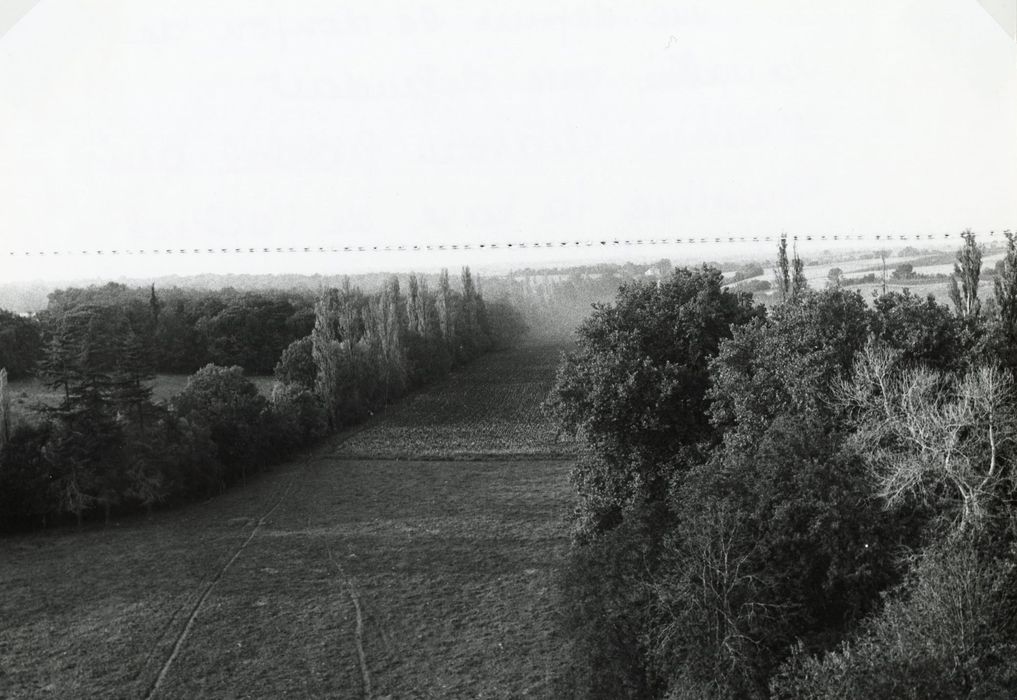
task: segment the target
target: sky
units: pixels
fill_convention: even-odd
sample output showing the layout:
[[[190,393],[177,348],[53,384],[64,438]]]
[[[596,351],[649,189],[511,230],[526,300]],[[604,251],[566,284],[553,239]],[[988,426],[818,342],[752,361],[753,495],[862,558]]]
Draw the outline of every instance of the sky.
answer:
[[[745,244],[507,247],[506,243],[849,234],[867,237],[1017,229],[1017,44],[976,0],[887,0],[832,3],[780,0],[449,2],[276,0],[141,2],[114,0],[17,2],[24,14],[0,39],[0,280],[229,271],[333,272],[441,266],[463,262],[500,267],[585,258],[714,258],[756,248]],[[154,254],[150,251],[238,248],[339,248],[337,253]],[[471,251],[412,251],[412,246],[466,245]],[[372,246],[410,249],[374,254]]]

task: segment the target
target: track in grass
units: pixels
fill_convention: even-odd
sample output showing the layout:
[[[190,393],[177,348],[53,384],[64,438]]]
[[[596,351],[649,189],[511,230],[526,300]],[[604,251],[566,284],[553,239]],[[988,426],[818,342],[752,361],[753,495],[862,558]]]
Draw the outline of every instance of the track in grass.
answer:
[[[531,348],[484,357],[448,382],[419,393],[351,435],[348,444],[323,446],[304,461],[283,466],[215,500],[102,529],[55,532],[0,540],[0,697],[144,697],[154,689],[158,698],[227,697],[544,697],[561,646],[553,622],[552,574],[566,547],[566,519],[572,505],[566,476],[571,464],[568,444],[555,441],[537,406],[552,378],[557,348]],[[485,425],[502,427],[518,437],[490,446],[475,438]],[[374,443],[402,459],[361,458],[359,451]],[[407,431],[423,412],[433,434]],[[452,460],[439,460],[438,446],[447,439]],[[483,397],[469,399],[471,383]]]
[[[263,527],[268,519],[282,503],[292,486],[292,481],[271,507],[260,517],[248,536],[237,548],[229,559],[204,588],[191,610],[182,629],[175,639],[171,652],[166,659],[154,681],[146,697],[150,699],[155,697],[169,672],[200,612],[202,607],[215,586]]]

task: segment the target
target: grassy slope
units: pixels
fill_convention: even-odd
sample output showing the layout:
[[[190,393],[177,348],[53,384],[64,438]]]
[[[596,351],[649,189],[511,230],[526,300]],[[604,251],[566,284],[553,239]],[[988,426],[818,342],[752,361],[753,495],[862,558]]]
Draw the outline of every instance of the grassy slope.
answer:
[[[552,621],[552,573],[566,546],[566,518],[571,506],[567,477],[569,460],[523,461],[505,441],[497,446],[503,460],[493,461],[483,439],[472,442],[479,462],[458,442],[453,462],[434,460],[461,419],[434,417],[431,443],[417,431],[400,444],[408,414],[398,406],[356,435],[361,445],[386,443],[403,461],[347,457],[341,444],[326,446],[214,501],[102,529],[55,532],[0,540],[0,697],[144,697],[161,671],[200,596],[264,518],[263,525],[209,591],[160,687],[159,697],[365,697],[365,680],[376,697],[543,697],[560,647]],[[468,416],[471,433],[491,424],[520,438],[520,453],[532,454],[530,435],[539,422],[536,403],[551,380],[556,348],[526,349],[486,357],[441,386],[414,396],[408,405],[446,406],[450,414]],[[460,415],[451,408],[459,400],[471,401]],[[415,448],[428,454],[424,462],[412,458]],[[470,384],[484,387],[482,392],[462,392]]]

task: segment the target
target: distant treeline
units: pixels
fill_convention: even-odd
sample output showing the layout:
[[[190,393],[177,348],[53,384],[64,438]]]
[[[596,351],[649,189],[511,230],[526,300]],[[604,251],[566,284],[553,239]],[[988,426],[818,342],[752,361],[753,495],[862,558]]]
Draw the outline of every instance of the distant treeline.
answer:
[[[486,304],[467,267],[463,269],[457,290],[443,271],[434,290],[415,276],[408,277],[406,289],[393,277],[376,293],[366,293],[348,283],[324,291],[317,299],[283,292],[245,294],[183,290],[131,289],[118,285],[54,292],[46,311],[33,319],[1,314],[0,340],[4,341],[0,363],[20,373],[34,372],[60,397],[56,405],[40,406],[32,420],[11,421],[6,379],[0,375],[0,530],[27,528],[100,514],[122,513],[213,494],[335,430],[353,424],[409,390],[433,380],[489,350],[510,344],[527,330],[519,313],[503,301]],[[204,363],[169,404],[153,402],[151,381],[157,371],[188,370]],[[277,380],[270,397],[263,397],[244,373],[273,371]]]
[[[592,313],[595,307],[612,301],[622,285],[639,280],[663,280],[673,272],[672,263],[665,258],[650,264],[602,264],[576,267],[563,270],[556,268],[542,270],[524,269],[505,276],[485,279],[485,290],[492,296],[498,297],[520,312],[533,333],[546,337],[570,337],[577,326]]]

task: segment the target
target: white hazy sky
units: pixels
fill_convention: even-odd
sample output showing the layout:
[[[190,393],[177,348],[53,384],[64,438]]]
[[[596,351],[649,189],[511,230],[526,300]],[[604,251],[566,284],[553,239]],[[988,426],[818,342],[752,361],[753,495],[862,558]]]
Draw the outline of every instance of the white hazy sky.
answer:
[[[151,2],[42,0],[0,39],[0,251],[412,244],[727,235],[932,233],[1017,228],[1017,45],[975,0],[865,0],[847,3],[783,0],[440,2],[273,0]],[[375,266],[425,268],[444,261],[437,254],[181,256],[40,258],[0,252],[0,278],[226,270],[334,271]],[[476,254],[479,263],[529,262],[549,252]],[[660,248],[654,256],[680,257],[679,249]]]

